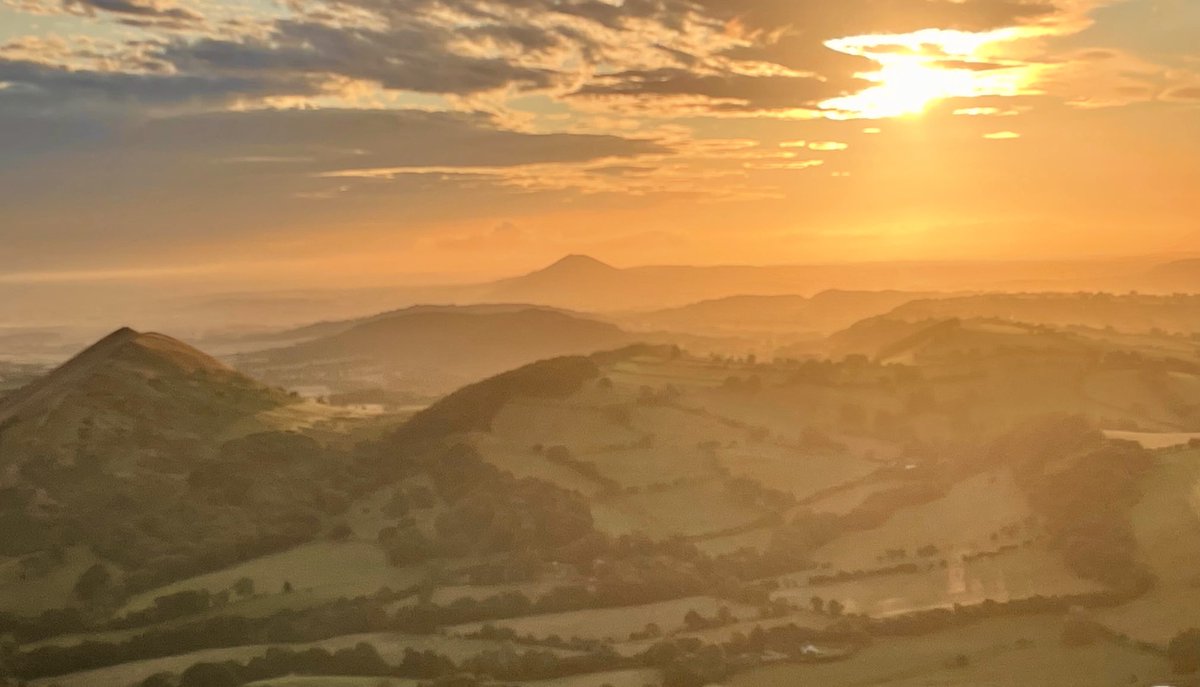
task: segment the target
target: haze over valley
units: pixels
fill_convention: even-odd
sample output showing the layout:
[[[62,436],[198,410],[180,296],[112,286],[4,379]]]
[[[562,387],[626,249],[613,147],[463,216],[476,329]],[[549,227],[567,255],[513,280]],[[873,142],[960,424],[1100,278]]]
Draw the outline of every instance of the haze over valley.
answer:
[[[0,0],[0,687],[1200,687],[1200,1],[1177,0]]]

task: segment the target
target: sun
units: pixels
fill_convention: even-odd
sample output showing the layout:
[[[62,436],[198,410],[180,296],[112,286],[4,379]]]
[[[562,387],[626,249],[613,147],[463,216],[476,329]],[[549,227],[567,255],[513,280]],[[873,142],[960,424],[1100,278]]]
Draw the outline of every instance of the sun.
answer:
[[[855,36],[828,41],[826,45],[833,50],[870,59],[880,65],[878,70],[856,75],[874,85],[853,94],[828,100],[820,104],[828,117],[838,119],[880,119],[918,115],[937,102],[951,98],[967,98],[987,96],[1010,96],[1031,93],[1030,84],[1034,81],[1036,66],[998,59],[988,51],[991,46],[1023,37],[1009,29],[978,33],[932,29],[907,34]]]

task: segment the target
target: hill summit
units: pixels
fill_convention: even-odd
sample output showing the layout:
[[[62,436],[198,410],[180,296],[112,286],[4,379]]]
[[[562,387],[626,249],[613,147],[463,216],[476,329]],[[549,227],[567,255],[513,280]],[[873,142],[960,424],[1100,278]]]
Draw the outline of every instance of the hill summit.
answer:
[[[0,453],[19,456],[35,446],[44,455],[76,454],[82,451],[108,453],[117,446],[146,448],[167,436],[198,436],[251,414],[286,402],[286,394],[268,389],[189,345],[163,334],[138,332],[126,327],[106,336],[42,378],[0,400]]]

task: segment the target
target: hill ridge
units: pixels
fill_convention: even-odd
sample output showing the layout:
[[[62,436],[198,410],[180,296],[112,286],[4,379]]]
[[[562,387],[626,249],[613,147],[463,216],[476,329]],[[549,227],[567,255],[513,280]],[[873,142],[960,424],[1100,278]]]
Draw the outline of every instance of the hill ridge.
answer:
[[[140,355],[152,356],[156,364],[167,364],[189,373],[201,370],[237,375],[235,371],[210,356],[175,338],[154,332],[144,333],[126,326],[118,329],[102,338],[44,376],[4,398],[0,398],[0,424],[10,422],[29,412],[52,403],[102,369],[104,365],[133,346],[138,347]]]

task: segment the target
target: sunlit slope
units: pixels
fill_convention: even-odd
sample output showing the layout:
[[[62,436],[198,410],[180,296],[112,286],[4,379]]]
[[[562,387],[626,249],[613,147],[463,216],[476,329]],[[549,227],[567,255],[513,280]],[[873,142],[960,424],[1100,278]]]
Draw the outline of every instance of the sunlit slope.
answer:
[[[82,455],[127,454],[169,453],[170,441],[196,439],[220,433],[225,427],[249,415],[293,402],[287,395],[254,382],[211,357],[176,340],[160,334],[143,334],[124,328],[103,339],[46,376],[0,401],[0,450],[10,455],[32,452],[71,461]]]

